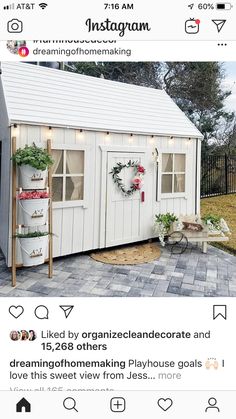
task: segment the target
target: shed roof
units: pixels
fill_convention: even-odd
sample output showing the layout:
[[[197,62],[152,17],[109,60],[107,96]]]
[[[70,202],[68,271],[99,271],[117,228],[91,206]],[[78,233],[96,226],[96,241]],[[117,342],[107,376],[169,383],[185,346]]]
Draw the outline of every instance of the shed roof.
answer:
[[[123,83],[106,80],[24,63],[2,63],[2,83],[10,123],[20,123],[69,127],[87,129],[159,135],[171,135],[193,137],[203,137],[197,129],[168,95],[165,91]]]

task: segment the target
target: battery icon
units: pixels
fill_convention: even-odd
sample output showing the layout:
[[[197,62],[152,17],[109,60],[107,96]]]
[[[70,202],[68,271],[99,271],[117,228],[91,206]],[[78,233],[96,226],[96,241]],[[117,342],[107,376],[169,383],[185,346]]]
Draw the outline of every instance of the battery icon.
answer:
[[[234,6],[230,3],[217,3],[216,5],[216,9],[219,10],[232,10],[230,9]]]

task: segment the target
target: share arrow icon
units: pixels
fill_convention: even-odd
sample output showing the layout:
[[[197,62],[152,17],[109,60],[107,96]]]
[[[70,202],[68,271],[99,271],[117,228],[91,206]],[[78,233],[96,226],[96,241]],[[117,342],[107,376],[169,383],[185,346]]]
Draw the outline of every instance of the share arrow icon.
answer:
[[[68,318],[74,308],[74,306],[72,305],[60,305],[60,307],[63,311],[65,315],[66,319]]]
[[[218,33],[220,33],[226,22],[226,20],[212,20],[212,22],[216,25]]]

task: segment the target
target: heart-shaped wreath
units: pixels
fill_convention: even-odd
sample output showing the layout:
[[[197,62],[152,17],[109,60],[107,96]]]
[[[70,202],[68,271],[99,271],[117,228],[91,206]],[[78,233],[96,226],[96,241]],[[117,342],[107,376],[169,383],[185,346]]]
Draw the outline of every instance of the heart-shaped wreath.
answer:
[[[145,169],[139,162],[130,160],[125,164],[120,163],[122,162],[118,162],[112,169],[110,173],[112,176],[114,182],[117,186],[122,192],[125,196],[132,196],[135,191],[140,190],[143,186],[143,176],[145,173]],[[120,175],[120,172],[125,168],[133,168],[134,170],[134,177],[131,182],[131,187],[128,189],[126,189],[124,184],[122,180],[119,175]]]

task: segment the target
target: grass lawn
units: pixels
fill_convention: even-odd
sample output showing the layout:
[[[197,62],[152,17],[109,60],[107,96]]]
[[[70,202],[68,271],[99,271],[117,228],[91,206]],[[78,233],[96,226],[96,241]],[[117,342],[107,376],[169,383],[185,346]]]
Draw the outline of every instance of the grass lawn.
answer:
[[[216,243],[217,247],[219,247],[232,253],[236,254],[236,194],[227,195],[201,199],[201,215],[212,214],[222,216],[227,222],[232,234],[231,235],[228,242]]]

